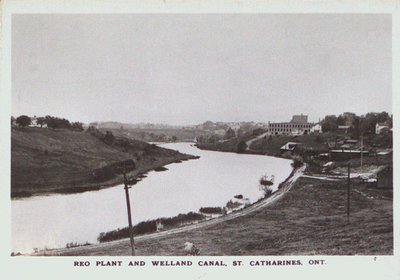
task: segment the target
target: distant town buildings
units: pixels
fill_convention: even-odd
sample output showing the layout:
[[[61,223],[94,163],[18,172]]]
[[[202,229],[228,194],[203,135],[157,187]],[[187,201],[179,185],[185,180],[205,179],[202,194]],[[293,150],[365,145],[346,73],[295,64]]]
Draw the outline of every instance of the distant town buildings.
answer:
[[[298,135],[310,133],[312,128],[317,124],[312,123],[308,123],[308,116],[306,115],[300,114],[302,115],[295,115],[293,116],[291,121],[289,122],[273,123],[269,123],[268,128],[269,132],[273,135],[289,134],[294,135]],[[315,130],[317,130],[321,131],[321,127],[316,127]]]
[[[290,122],[290,123],[297,124],[307,124],[308,122],[308,116],[306,115],[300,114],[302,115],[295,115],[293,116],[291,121]]]

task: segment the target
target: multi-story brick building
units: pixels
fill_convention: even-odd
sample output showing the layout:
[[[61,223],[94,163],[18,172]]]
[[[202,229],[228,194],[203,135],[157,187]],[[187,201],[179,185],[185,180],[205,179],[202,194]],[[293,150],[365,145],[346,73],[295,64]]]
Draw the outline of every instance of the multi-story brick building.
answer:
[[[298,135],[305,134],[309,133],[311,129],[314,125],[313,123],[308,123],[308,116],[306,115],[300,114],[302,115],[295,115],[293,116],[291,121],[289,122],[273,123],[269,123],[268,128],[269,132],[273,135],[288,134]]]

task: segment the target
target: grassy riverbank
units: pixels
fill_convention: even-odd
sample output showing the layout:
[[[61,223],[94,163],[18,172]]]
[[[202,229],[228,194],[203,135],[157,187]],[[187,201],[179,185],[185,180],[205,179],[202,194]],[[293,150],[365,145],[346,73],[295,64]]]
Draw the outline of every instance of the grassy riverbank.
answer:
[[[25,129],[13,129],[11,134],[12,138],[11,157],[11,196],[27,196],[35,194],[60,192],[65,193],[71,193],[97,189],[121,183],[123,178],[111,169],[128,160],[134,162],[136,169],[129,175],[136,176],[170,163],[195,158],[194,156],[182,154],[176,151],[162,148],[132,139],[116,137],[109,141],[86,131],[74,131],[62,129],[23,128]]]
[[[181,247],[176,244],[182,244],[186,241],[192,242],[201,249],[201,255],[370,255],[387,255],[393,254],[393,235],[392,190],[379,190],[361,182],[353,182],[351,194],[351,210],[350,223],[347,223],[346,210],[346,191],[345,182],[329,182],[302,178],[296,184],[291,191],[275,204],[243,217],[200,230],[163,238],[157,240],[157,248],[151,245],[153,241],[146,241],[137,244],[137,253],[143,255],[182,255]]]
[[[183,244],[188,241],[193,243],[201,250],[200,255],[389,255],[393,254],[393,198],[391,189],[377,189],[372,185],[356,180],[352,180],[350,223],[347,222],[346,211],[346,181],[332,182],[306,178],[300,178],[289,192],[273,204],[241,217],[205,227],[148,240],[139,240],[135,242],[137,255],[183,255]],[[129,239],[114,243],[76,248],[72,251],[64,251],[63,255],[130,255]]]

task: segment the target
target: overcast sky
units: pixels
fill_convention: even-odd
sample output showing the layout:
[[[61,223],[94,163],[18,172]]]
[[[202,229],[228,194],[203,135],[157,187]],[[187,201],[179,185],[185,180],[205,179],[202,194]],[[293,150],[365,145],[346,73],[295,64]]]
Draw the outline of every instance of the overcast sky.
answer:
[[[96,121],[145,122],[179,124],[194,124],[206,121],[290,121],[292,114],[309,114],[309,120],[316,121],[328,114],[337,114],[348,111],[360,114],[372,111],[392,111],[391,68],[391,15],[319,14],[141,14],[119,15],[13,15],[12,22],[12,115],[17,116],[22,114],[42,116],[50,114],[76,121],[89,122]]]

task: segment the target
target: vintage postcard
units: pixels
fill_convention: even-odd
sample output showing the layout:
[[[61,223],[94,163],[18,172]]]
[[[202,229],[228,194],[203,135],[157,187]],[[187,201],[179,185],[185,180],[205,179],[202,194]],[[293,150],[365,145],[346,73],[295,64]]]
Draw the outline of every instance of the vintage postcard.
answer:
[[[195,1],[106,2],[6,1],[2,3],[1,136],[1,168],[2,172],[1,205],[2,220],[1,249],[4,279],[24,276],[63,279],[95,277],[166,277],[173,274],[183,278],[241,278],[248,275],[265,277],[326,279],[344,277],[396,279],[400,277],[398,247],[398,171],[397,125],[399,98],[398,77],[399,39],[399,3],[338,2],[276,1],[206,1],[202,4]]]

